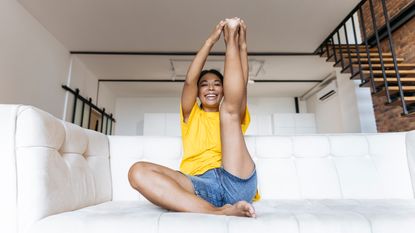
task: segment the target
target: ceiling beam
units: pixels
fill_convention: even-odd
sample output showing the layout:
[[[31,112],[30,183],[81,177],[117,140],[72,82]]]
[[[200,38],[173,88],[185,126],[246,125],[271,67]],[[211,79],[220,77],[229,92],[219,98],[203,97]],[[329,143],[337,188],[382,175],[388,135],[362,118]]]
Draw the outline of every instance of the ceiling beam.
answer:
[[[180,80],[162,79],[158,80],[142,79],[99,79],[98,82],[173,82],[171,83],[178,82],[184,82],[184,80]],[[311,83],[319,83],[323,81],[321,80],[252,80],[256,83]]]
[[[144,52],[136,51],[138,52],[126,51],[123,52],[119,51],[120,52],[114,51],[70,51],[71,54],[78,55],[128,55],[151,56],[193,56],[197,54],[197,52],[179,52],[181,51],[175,52]],[[249,52],[248,55],[251,56],[317,56],[313,53],[305,52]],[[208,55],[215,56],[223,56],[226,54],[223,52],[212,52]]]

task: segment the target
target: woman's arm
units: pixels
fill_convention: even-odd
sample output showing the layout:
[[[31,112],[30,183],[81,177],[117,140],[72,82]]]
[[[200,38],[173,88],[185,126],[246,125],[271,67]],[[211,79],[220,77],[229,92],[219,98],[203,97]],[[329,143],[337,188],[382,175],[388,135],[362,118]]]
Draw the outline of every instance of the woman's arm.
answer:
[[[202,70],[210,51],[213,46],[218,40],[226,21],[220,21],[202,47],[198,52],[190,66],[187,73],[182,92],[181,100],[183,119],[185,123],[187,120],[193,107],[197,97],[198,88],[197,84],[199,76]]]

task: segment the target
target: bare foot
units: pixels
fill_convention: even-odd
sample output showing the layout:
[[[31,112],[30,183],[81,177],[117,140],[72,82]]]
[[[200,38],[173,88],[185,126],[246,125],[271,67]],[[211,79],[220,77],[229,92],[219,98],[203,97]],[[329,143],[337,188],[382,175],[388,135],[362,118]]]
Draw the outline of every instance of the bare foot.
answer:
[[[226,44],[231,41],[236,41],[238,44],[239,31],[240,23],[240,19],[235,17],[236,18],[229,19],[225,19],[226,24],[223,31],[224,33],[224,39]]]
[[[251,204],[245,201],[240,201],[232,205],[228,204],[224,206],[221,208],[221,212],[223,215],[238,216],[247,217],[251,217],[255,218],[256,216],[254,208]]]
[[[236,17],[230,19],[226,19],[226,24],[227,22],[228,27],[233,28],[237,28],[240,24],[240,19]]]

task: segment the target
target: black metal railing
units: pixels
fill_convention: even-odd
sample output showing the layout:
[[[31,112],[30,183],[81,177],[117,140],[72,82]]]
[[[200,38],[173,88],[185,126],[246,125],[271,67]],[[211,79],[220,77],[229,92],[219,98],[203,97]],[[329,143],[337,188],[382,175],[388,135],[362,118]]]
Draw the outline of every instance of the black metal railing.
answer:
[[[391,28],[391,22],[386,5],[385,0],[380,1],[382,13],[385,24],[380,27],[377,24],[377,20],[374,8],[373,0],[363,0],[355,7],[329,35],[313,53],[327,56],[327,61],[333,59],[336,65],[340,64],[343,72],[351,72],[351,79],[359,75],[362,86],[370,82],[372,93],[377,93],[382,87],[385,92],[387,103],[391,103],[395,101],[400,100],[404,115],[408,115],[408,107],[405,101],[405,94],[403,90],[394,43],[392,37],[392,30],[398,29],[396,25],[402,25],[402,21],[393,24],[394,28]],[[385,64],[385,58],[381,48],[381,39],[387,38],[393,64],[395,76],[392,80],[387,75]],[[373,64],[374,59],[379,62],[383,80],[383,84],[379,86],[376,85]],[[404,18],[408,21],[414,13],[414,9],[415,1],[406,8],[405,18],[399,15],[393,18]],[[398,89],[397,94],[391,94],[389,88],[390,81],[396,82]],[[368,18],[371,22],[373,35],[368,39],[366,23],[369,23]],[[362,67],[364,63],[369,69],[368,78],[364,73]],[[363,6],[367,7],[370,15],[364,15]],[[354,43],[350,43],[349,33],[349,29],[353,37]],[[360,33],[357,33],[356,20],[360,26]],[[370,53],[375,50],[376,51],[375,58]],[[357,40],[361,37],[361,43]],[[347,24],[351,25],[348,28]]]
[[[92,103],[92,99],[90,98],[87,99],[79,94],[80,92],[78,88],[74,90],[69,87],[65,85],[62,85],[62,88],[74,95],[73,110],[72,115],[71,122],[85,128],[92,129],[99,132],[111,135],[112,133],[113,124],[117,121],[113,118],[113,114],[105,112],[105,108],[101,109]],[[97,114],[94,118],[96,122],[91,122],[92,118],[92,114]],[[77,115],[79,109],[82,113],[78,114]],[[79,100],[82,105],[78,105]],[[86,113],[85,108],[88,108]],[[103,124],[105,120],[105,125]],[[80,110],[79,106],[81,106]]]

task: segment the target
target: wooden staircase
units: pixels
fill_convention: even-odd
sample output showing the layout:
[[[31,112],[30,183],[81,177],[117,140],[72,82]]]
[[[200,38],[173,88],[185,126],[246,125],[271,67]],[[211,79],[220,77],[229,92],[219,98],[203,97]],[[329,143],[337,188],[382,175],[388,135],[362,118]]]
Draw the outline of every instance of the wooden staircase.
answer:
[[[406,63],[403,58],[397,57],[396,60],[398,67],[404,102],[402,101],[397,76],[395,70],[393,58],[391,53],[382,53],[383,63],[383,70],[382,67],[382,60],[377,48],[367,48],[363,45],[358,46],[354,45],[326,45],[321,51],[320,56],[325,57],[327,62],[334,62],[334,67],[342,67],[342,73],[351,73],[351,79],[361,79],[360,86],[371,87],[372,95],[389,95],[389,101],[384,104],[400,106],[405,103],[408,113],[403,116],[415,116],[415,63]]]

